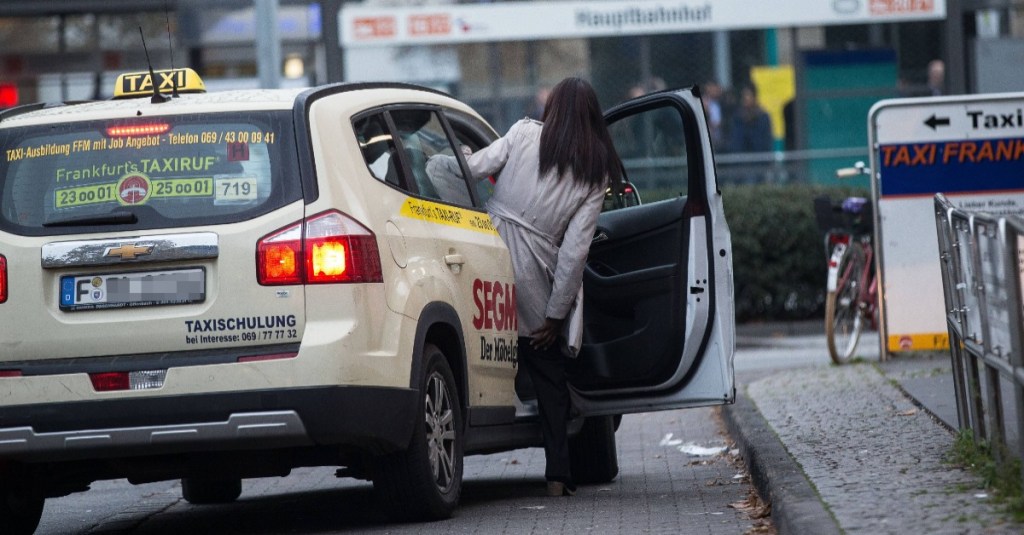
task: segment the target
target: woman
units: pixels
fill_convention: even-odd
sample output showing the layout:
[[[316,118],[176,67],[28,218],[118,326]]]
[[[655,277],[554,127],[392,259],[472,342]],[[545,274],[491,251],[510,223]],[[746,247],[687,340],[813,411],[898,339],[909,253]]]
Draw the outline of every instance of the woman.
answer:
[[[520,367],[528,372],[537,393],[545,448],[547,489],[550,496],[572,495],[576,490],[571,475],[566,427],[569,417],[570,401],[565,369],[564,340],[558,344],[567,317],[581,287],[583,269],[608,186],[621,182],[622,164],[614,148],[595,93],[590,84],[580,78],[567,78],[554,87],[547,100],[541,122],[526,118],[513,125],[506,135],[467,159],[476,180],[497,173],[494,193],[486,205],[490,216],[511,254],[516,285],[518,324],[518,358]]]

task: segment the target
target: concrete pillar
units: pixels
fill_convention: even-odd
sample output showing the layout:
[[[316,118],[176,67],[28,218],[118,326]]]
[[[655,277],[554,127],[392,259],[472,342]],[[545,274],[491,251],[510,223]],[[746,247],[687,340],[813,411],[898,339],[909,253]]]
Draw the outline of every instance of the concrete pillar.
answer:
[[[339,16],[342,0],[321,0],[320,4],[321,22],[321,40],[323,48],[325,73],[321,75],[326,77],[326,82],[340,82],[344,80],[343,60],[344,56],[340,43]]]
[[[945,47],[944,54],[945,58],[946,87],[949,94],[963,94],[967,92],[966,56],[967,52],[963,27],[963,9],[961,0],[947,0],[947,18],[945,24]]]
[[[281,50],[278,26],[278,0],[254,0],[255,8],[255,21],[257,64],[261,88],[271,89],[280,87],[281,75]]]
[[[713,32],[713,44],[714,74],[715,78],[721,87],[725,88],[732,87],[731,58],[731,49],[728,32],[722,30]]]

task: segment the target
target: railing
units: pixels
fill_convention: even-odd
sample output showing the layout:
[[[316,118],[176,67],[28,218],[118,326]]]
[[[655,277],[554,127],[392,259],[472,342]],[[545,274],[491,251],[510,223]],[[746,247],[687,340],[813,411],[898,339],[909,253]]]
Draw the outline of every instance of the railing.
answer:
[[[798,150],[752,153],[716,153],[715,158],[719,182],[724,185],[729,184],[772,183],[780,184],[789,183],[835,183],[834,169],[851,166],[857,161],[868,161],[869,152],[866,147]]]
[[[1024,459],[1024,367],[1024,324],[1022,320],[1024,273],[1024,220],[1016,217],[999,217],[957,209],[941,194],[935,194],[936,223],[959,424],[961,429],[971,429],[976,440],[986,440],[999,461],[1007,454]],[[1003,394],[1008,391],[1012,399],[1004,399]]]
[[[853,166],[856,161],[868,161],[869,151],[863,147],[803,150],[749,153],[715,153],[715,161],[719,184],[724,185],[740,184],[835,183],[835,169]],[[683,169],[687,164],[687,158],[678,156],[646,157],[630,157],[624,154],[623,163],[630,174],[629,179],[641,186],[652,187],[657,186],[647,182],[645,177],[653,177],[664,181],[666,185],[674,185],[679,180],[673,170]]]

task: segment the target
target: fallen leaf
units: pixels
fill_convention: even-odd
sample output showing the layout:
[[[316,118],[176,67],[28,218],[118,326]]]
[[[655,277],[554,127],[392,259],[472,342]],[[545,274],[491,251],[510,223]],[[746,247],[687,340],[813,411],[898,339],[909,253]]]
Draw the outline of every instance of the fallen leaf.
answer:
[[[763,519],[759,519],[754,521],[752,526],[744,532],[744,535],[773,535],[777,533],[774,527],[769,520]]]
[[[746,514],[749,519],[759,519],[768,517],[771,513],[771,505],[763,502],[755,491],[751,488],[746,499],[728,504],[728,507],[735,509]]]
[[[902,416],[910,416],[915,414],[919,411],[915,407],[910,409],[898,412],[897,415]]]
[[[731,503],[727,505],[728,507],[742,511],[746,511],[752,508],[752,507],[748,500],[742,500],[740,501]]]

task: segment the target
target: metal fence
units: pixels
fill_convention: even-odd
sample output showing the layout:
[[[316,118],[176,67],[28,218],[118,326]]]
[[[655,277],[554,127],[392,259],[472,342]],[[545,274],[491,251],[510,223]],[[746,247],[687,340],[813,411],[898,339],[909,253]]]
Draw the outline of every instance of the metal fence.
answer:
[[[976,440],[987,440],[998,460],[1002,461],[1007,454],[1024,460],[1024,355],[1024,323],[1022,317],[1024,274],[1024,220],[1014,217],[999,217],[957,209],[941,194],[935,194],[935,213],[958,415],[960,429],[971,429]]]

